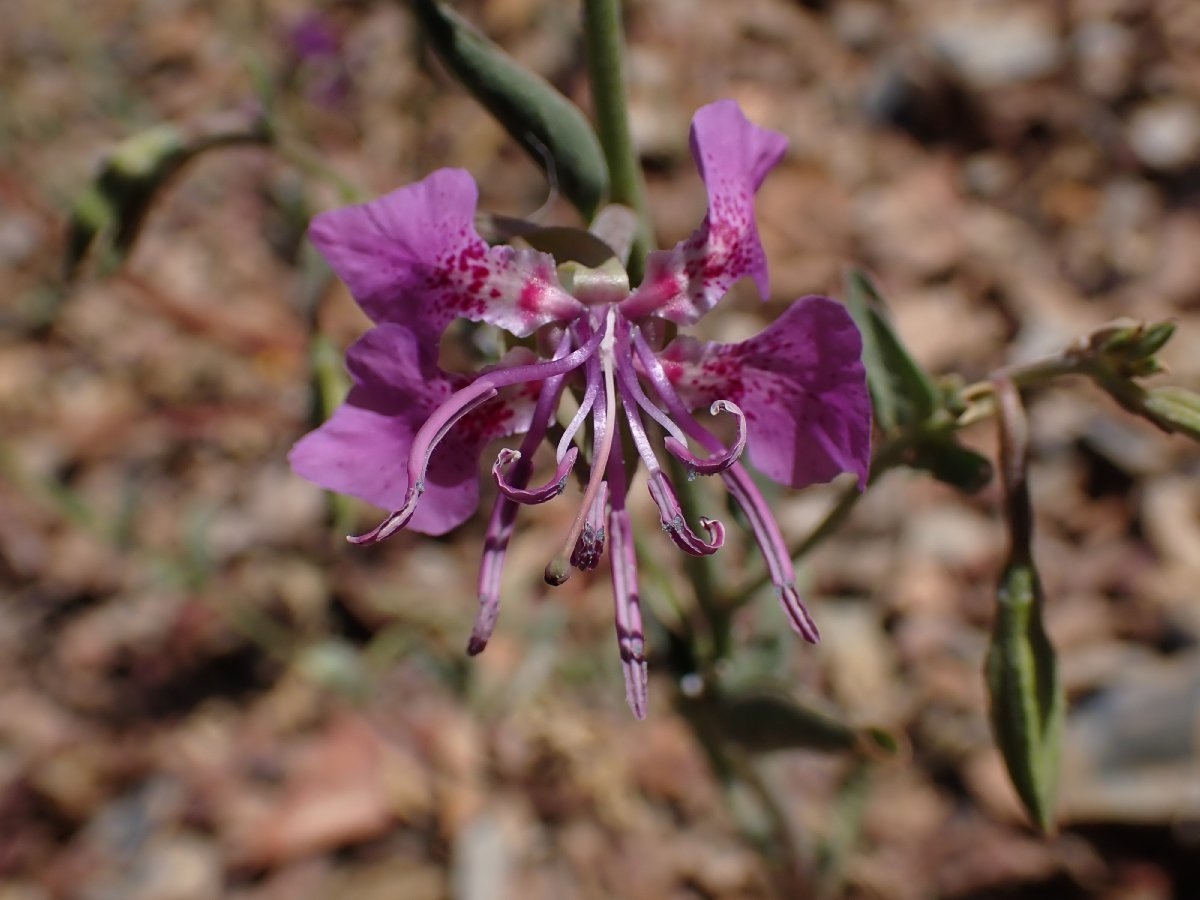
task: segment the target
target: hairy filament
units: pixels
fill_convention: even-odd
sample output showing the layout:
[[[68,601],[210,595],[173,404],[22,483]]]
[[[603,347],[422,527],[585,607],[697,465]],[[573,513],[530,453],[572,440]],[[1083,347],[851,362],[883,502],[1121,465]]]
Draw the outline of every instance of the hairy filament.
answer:
[[[686,447],[687,442],[686,437],[680,428],[667,414],[648,398],[641,386],[637,372],[632,363],[632,330],[628,323],[625,323],[622,345],[624,351],[617,356],[618,375],[621,381],[623,397],[632,397],[638,406],[654,419],[669,435]]]
[[[373,544],[386,538],[404,526],[410,520],[425,489],[424,479],[432,455],[437,446],[453,426],[466,414],[497,395],[497,388],[481,378],[450,396],[419,429],[414,439],[409,461],[408,488],[404,504],[390,515],[374,529],[364,534],[347,536],[347,540],[354,544]]]
[[[701,459],[691,452],[686,443],[671,436],[666,437],[665,445],[670,452],[688,466],[689,476],[718,474],[725,471],[738,461],[745,448],[748,436],[746,417],[740,407],[728,400],[716,400],[710,407],[710,414],[714,415],[722,411],[731,413],[737,418],[737,436],[733,444],[723,453],[712,455],[705,459]]]

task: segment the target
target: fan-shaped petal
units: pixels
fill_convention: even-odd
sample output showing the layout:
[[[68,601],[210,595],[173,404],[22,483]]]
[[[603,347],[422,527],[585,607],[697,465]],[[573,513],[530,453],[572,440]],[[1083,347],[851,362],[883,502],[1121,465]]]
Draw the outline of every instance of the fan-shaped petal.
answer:
[[[755,466],[774,480],[797,488],[829,480],[844,471],[854,472],[864,487],[869,471],[871,410],[861,355],[861,337],[846,309],[828,297],[810,296],[798,300],[764,331],[740,344],[702,343],[689,338],[678,338],[662,352],[660,359],[680,398],[692,409],[704,407],[719,399],[731,400],[745,412],[748,428],[748,452]]]
[[[769,170],[783,158],[787,141],[781,134],[756,126],[747,119],[735,101],[725,100],[700,108],[693,118],[690,147],[708,194],[708,211],[698,230],[671,250],[650,253],[643,282],[620,308],[630,320],[652,315],[680,324],[691,324],[717,304],[735,282],[749,275],[764,298],[768,292],[767,265],[755,222],[754,196]]]
[[[560,287],[553,257],[536,251],[502,246],[490,248],[473,227],[478,195],[476,183],[465,170],[440,169],[419,182],[400,188],[372,202],[340,208],[316,216],[310,225],[309,236],[370,318],[377,323],[394,322],[408,326],[426,339],[422,348],[427,354],[448,323],[457,317],[488,322],[521,337],[550,322],[571,320],[583,312],[583,306]]]

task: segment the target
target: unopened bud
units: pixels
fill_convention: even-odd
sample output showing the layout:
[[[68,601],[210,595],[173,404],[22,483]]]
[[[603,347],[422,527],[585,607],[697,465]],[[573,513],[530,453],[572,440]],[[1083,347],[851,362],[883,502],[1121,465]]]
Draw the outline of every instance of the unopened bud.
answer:
[[[1164,369],[1155,356],[1173,336],[1176,326],[1174,322],[1164,321],[1148,324],[1139,322],[1129,323],[1122,321],[1093,332],[1087,341],[1087,348],[1099,357],[1118,374],[1125,377],[1146,376],[1160,372]]]

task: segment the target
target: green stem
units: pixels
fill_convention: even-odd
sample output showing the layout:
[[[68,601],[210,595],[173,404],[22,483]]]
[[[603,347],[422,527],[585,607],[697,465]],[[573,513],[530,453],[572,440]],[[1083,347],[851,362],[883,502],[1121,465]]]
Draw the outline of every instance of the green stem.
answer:
[[[622,10],[620,0],[584,0],[584,32],[589,77],[598,133],[609,171],[611,202],[627,205],[637,213],[640,225],[631,253],[628,267],[631,283],[637,284],[642,278],[646,256],[653,241],[642,173],[631,136],[622,69],[623,45]]]
[[[726,804],[744,841],[758,851],[780,897],[811,897],[811,885],[804,884],[801,874],[805,869],[800,852],[800,841],[780,801],[778,792],[768,785],[756,767],[754,760],[725,740],[717,723],[719,701],[711,694],[698,699],[679,698],[676,705],[695,736],[725,794]]]
[[[953,423],[957,430],[995,415],[993,378],[1007,378],[1019,389],[1033,387],[1065,375],[1085,375],[1089,373],[1089,362],[1067,352],[1057,354],[1025,364],[1005,366],[995,371],[985,380],[967,386],[960,391],[961,398],[974,406],[970,408]]]

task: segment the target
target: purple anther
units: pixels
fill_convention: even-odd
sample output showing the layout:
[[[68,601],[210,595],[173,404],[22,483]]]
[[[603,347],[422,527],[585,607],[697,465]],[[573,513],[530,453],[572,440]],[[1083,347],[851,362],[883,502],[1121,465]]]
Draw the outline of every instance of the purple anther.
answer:
[[[570,559],[571,566],[581,571],[593,571],[598,567],[604,548],[606,539],[605,522],[609,491],[607,482],[601,482],[589,509],[582,529]]]

